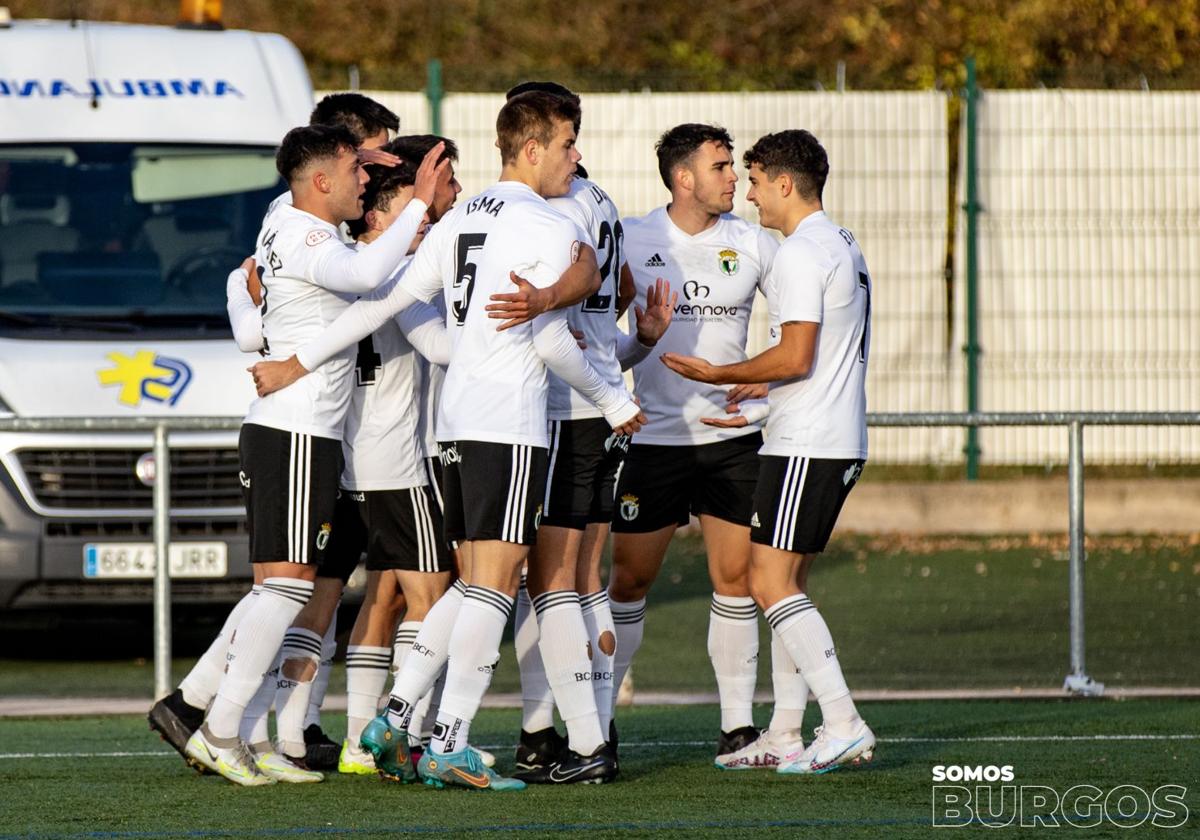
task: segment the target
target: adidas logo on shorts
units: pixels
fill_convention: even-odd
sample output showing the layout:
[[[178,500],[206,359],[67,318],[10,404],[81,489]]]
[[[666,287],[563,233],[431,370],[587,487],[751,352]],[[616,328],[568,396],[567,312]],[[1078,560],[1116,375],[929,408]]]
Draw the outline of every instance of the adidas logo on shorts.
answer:
[[[657,252],[644,263],[645,267],[664,267],[665,263],[659,254]]]

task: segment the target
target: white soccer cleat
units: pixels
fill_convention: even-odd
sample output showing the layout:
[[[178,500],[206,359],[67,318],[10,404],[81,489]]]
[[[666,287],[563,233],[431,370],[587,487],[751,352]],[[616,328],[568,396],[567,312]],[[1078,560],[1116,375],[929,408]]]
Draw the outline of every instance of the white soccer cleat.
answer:
[[[773,770],[779,766],[787,755],[798,755],[804,751],[804,744],[800,730],[763,730],[757,739],[737,751],[717,756],[714,763],[715,768],[726,770],[756,770],[760,769]]]
[[[190,737],[185,750],[187,757],[223,776],[234,783],[244,786],[255,786],[275,784],[276,780],[260,771],[251,752],[245,743],[238,738],[231,747],[223,747],[215,746],[207,735],[207,727],[205,724]]]
[[[815,740],[801,752],[787,755],[778,767],[776,772],[788,774],[819,774],[828,772],[847,764],[857,764],[872,760],[876,740],[873,731],[860,719],[852,735],[846,738],[834,737],[825,726],[815,729]]]
[[[342,774],[355,775],[366,775],[373,776],[378,774],[373,755],[347,740],[344,740],[338,762],[338,772]]]
[[[294,783],[315,783],[324,781],[324,774],[318,771],[310,770],[299,765],[296,760],[274,749],[273,745],[268,742],[254,747],[255,764],[263,773],[279,782]]]

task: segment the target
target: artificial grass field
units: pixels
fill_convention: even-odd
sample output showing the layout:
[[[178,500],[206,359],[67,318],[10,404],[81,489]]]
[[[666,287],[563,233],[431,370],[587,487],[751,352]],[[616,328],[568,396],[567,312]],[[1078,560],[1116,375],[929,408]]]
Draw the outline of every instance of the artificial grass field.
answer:
[[[1075,784],[1090,784],[1106,792],[1123,784],[1151,790],[1169,784],[1185,786],[1186,821],[1174,836],[1191,836],[1200,826],[1200,741],[1196,701],[1155,699],[1116,701],[935,701],[862,704],[862,711],[881,739],[872,764],[817,777],[786,777],[763,771],[723,772],[711,767],[712,743],[720,717],[715,707],[636,707],[620,711],[622,777],[612,785],[539,788],[504,794],[393,785],[371,777],[332,776],[325,783],[246,789],[192,771],[136,717],[0,720],[0,838],[277,838],[329,837],[382,838],[415,835],[551,837],[571,833],[579,837],[816,836],[898,838],[929,836],[931,829],[932,768],[936,765],[1013,765],[1016,785],[1046,785],[1062,793]],[[495,748],[503,768],[510,768],[519,715],[515,710],[484,710],[472,730],[472,741]],[[1148,822],[1134,831],[1106,822],[1094,829],[1065,829],[1069,836],[1140,837],[1152,830]],[[333,714],[325,722],[335,732],[345,723]],[[968,831],[985,834],[993,829],[973,825]]]
[[[830,625],[851,689],[1058,688],[1069,669],[1068,571],[1066,537],[837,537],[810,575],[810,593]],[[1086,672],[1110,686],[1200,686],[1200,618],[1200,534],[1190,536],[1089,538],[1086,571]],[[633,667],[637,689],[649,691],[716,691],[706,648],[710,588],[700,539],[677,537],[648,600],[645,640]],[[152,643],[147,625],[133,649],[121,651],[121,660],[105,653],[104,628],[87,627],[66,634],[60,649],[45,650],[39,634],[7,635],[4,658],[0,660],[0,695],[150,696],[153,682]],[[492,688],[497,691],[519,690],[511,641],[505,643]],[[762,620],[759,688],[769,689],[769,636]],[[203,647],[220,626],[223,607],[198,642]],[[344,668],[334,670],[330,692],[344,692]],[[176,681],[186,673],[193,660],[181,656],[173,667]],[[91,647],[91,661],[80,661],[79,647]],[[188,619],[177,611],[176,638]]]

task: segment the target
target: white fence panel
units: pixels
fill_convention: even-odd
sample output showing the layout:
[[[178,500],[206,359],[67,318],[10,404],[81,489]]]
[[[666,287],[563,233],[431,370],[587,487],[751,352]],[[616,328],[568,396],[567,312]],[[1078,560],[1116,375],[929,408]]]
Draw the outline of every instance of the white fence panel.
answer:
[[[988,92],[981,98],[978,141],[979,242],[980,408],[985,411],[1194,410],[1200,403],[1200,143],[1200,94],[1066,91]],[[1089,430],[1086,446],[1088,462],[1196,461],[1200,456],[1200,431],[1193,427],[1107,427]],[[982,460],[992,463],[1065,462],[1066,438],[1059,429],[981,429]],[[956,251],[956,346],[965,334],[965,252],[961,234]],[[956,381],[960,381],[961,359],[955,358]],[[959,195],[966,195],[962,170]]]

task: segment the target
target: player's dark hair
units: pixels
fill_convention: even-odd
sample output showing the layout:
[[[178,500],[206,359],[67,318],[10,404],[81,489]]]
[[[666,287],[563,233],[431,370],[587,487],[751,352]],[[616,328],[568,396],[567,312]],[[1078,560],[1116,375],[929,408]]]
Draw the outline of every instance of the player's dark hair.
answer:
[[[534,92],[546,93],[569,100],[579,109],[580,115],[572,122],[577,133],[581,129],[581,102],[580,97],[568,88],[556,82],[544,81],[525,81],[511,88],[506,94],[506,101],[525,93]]]
[[[577,126],[580,118],[579,105],[570,99],[541,91],[531,91],[517,95],[507,101],[499,113],[496,124],[497,140],[503,162],[507,164],[516,160],[522,147],[530,138],[544,146],[549,146],[554,136],[556,122],[564,121]]]
[[[679,165],[685,165],[698,150],[707,142],[716,142],[732,152],[733,146],[733,137],[724,128],[713,125],[688,123],[673,127],[663,134],[655,145],[660,175],[664,184],[669,191],[672,187],[672,174]]]
[[[754,164],[763,170],[772,181],[781,173],[785,172],[792,178],[801,197],[808,202],[821,200],[829,169],[828,156],[816,137],[806,130],[786,130],[762,136],[750,149],[744,153],[743,160],[747,168]]]
[[[399,130],[399,119],[393,112],[375,100],[357,93],[337,93],[325,96],[315,107],[310,116],[310,124],[343,126],[348,129],[356,136],[358,145],[368,138],[376,135],[383,129],[394,131]]]
[[[312,162],[323,159],[332,159],[337,157],[342,149],[356,150],[358,144],[356,138],[348,129],[338,126],[310,125],[293,128],[285,135],[277,152],[276,159],[277,172],[290,184],[294,183],[300,175]]]
[[[434,135],[409,135],[394,139],[380,148],[402,159],[396,166],[368,165],[369,178],[362,197],[364,213],[360,218],[345,221],[349,232],[356,240],[368,230],[366,215],[369,211],[387,211],[393,201],[402,189],[414,184],[417,170],[425,155],[439,142],[445,143],[445,147],[439,160],[449,159],[456,162],[458,155],[457,147],[452,140]]]

